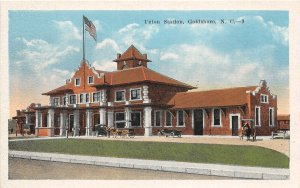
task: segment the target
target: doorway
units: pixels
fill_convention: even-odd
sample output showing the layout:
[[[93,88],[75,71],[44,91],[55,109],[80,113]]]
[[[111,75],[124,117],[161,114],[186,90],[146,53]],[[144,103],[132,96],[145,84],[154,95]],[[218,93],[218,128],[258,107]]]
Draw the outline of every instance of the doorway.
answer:
[[[232,115],[231,118],[231,122],[232,132],[232,136],[238,136],[238,132],[239,120],[239,116],[237,115]]]
[[[204,118],[203,114],[203,110],[199,109],[200,110],[194,110],[194,134],[197,135],[203,135],[203,123],[204,125],[203,116]]]
[[[72,130],[74,126],[74,116],[75,115],[71,114],[69,116],[69,132],[73,132],[73,130]]]

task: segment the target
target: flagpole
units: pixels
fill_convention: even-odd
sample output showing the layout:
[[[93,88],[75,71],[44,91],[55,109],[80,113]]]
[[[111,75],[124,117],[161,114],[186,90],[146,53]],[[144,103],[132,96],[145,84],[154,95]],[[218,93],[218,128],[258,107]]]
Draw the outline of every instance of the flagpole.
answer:
[[[83,34],[83,60],[85,60],[85,37],[84,32],[85,34],[84,27],[84,18],[82,18],[83,25],[82,29],[84,30],[82,30]]]

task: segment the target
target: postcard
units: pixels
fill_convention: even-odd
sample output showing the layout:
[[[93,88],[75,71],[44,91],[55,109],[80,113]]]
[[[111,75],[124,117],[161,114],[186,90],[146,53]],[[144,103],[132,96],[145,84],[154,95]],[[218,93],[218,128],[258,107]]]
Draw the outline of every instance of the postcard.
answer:
[[[211,187],[223,185],[230,186],[242,186],[246,185],[272,187],[286,186],[299,187],[299,169],[299,142],[297,138],[299,115],[298,99],[299,41],[299,22],[296,2],[266,1],[262,2],[177,2],[117,1],[109,2],[77,1],[43,2],[26,1],[22,2],[1,2],[1,121],[3,125],[1,129],[1,179],[2,187],[35,186],[76,187],[95,186],[169,186],[176,187],[188,185],[192,187],[204,185]]]

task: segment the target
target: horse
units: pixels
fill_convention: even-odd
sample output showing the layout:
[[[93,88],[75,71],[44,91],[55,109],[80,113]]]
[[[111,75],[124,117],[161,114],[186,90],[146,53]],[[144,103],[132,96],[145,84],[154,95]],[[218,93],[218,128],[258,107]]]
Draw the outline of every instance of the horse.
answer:
[[[255,141],[256,139],[256,131],[255,127],[251,128],[250,126],[244,126],[240,137],[240,140],[243,140],[243,137],[246,136],[247,136],[247,141],[251,140],[250,138],[252,135],[252,141]]]

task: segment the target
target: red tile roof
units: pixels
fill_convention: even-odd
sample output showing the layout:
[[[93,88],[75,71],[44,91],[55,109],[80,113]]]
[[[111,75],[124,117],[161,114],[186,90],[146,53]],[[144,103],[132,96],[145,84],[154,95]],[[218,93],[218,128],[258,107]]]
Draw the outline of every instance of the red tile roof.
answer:
[[[189,92],[185,92],[177,93],[168,103],[169,105],[173,105],[173,107],[171,107],[175,109],[194,108],[216,107],[235,106],[243,105],[247,103],[246,91],[251,91],[255,90],[258,86],[251,86],[247,87],[241,87],[222,89],[205,91]]]
[[[195,88],[194,87],[190,85],[184,83],[161,74],[143,66],[139,66],[141,67],[138,67],[127,69],[111,72],[106,72],[102,78],[95,80],[95,86],[98,85],[98,86],[103,85],[118,85],[134,83],[147,82],[151,82],[169,85],[177,86],[186,88],[191,89]]]
[[[141,54],[137,48],[133,45],[131,45],[120,57],[115,60],[114,61],[116,62],[128,60],[134,59],[148,61],[149,63],[150,59],[149,61],[145,56]]]
[[[48,92],[44,93],[41,94],[43,95],[49,95],[63,93],[67,91],[73,91],[66,85],[62,85],[64,86],[61,86]]]

